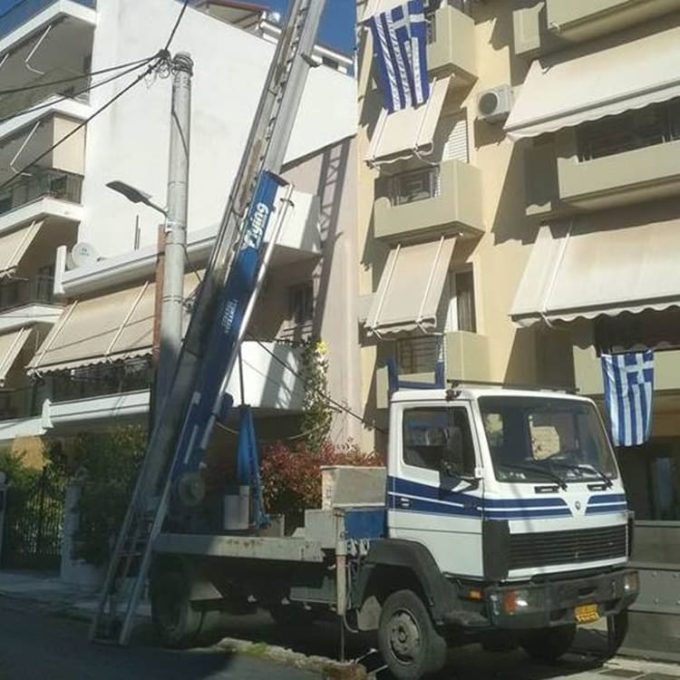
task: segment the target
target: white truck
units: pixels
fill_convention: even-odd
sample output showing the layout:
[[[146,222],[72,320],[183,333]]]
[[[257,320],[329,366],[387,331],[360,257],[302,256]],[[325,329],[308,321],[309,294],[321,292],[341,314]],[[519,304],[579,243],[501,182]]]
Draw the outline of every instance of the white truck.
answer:
[[[638,574],[627,566],[631,548],[632,523],[615,457],[594,402],[588,399],[558,391],[508,389],[493,385],[453,384],[450,389],[396,391],[390,405],[389,446],[386,469],[353,469],[349,499],[339,494],[329,508],[307,511],[304,526],[291,536],[229,535],[222,533],[185,533],[179,524],[156,538],[150,588],[154,621],[166,644],[190,644],[199,631],[206,612],[214,608],[244,612],[256,605],[269,610],[278,621],[305,623],[323,611],[334,611],[351,630],[375,631],[385,663],[397,679],[417,679],[441,669],[448,646],[479,640],[489,649],[518,643],[534,659],[555,660],[570,648],[577,626],[608,616],[615,646],[625,632],[625,612],[638,593]]]

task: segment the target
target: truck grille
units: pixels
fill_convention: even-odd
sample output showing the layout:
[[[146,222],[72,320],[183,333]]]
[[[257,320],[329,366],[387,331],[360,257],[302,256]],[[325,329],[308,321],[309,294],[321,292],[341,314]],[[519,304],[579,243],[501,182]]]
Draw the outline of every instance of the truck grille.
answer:
[[[627,525],[616,526],[574,531],[567,531],[515,534],[510,535],[510,569],[522,569],[534,567],[587,562],[625,557],[627,553]]]

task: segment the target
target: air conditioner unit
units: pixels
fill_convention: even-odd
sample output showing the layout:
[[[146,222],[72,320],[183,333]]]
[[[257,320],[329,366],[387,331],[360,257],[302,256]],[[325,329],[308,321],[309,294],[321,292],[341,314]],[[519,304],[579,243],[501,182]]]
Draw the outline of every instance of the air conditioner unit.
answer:
[[[494,123],[505,120],[509,114],[513,103],[513,95],[511,85],[506,84],[483,91],[477,98],[477,118],[490,123]]]

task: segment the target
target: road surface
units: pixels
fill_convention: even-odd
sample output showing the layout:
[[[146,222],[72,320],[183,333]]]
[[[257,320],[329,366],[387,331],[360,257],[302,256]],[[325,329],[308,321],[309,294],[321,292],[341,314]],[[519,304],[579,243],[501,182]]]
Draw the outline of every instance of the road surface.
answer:
[[[92,645],[87,642],[87,623],[56,615],[33,603],[0,597],[0,680],[205,680],[320,680],[315,674],[247,655],[233,655],[216,646],[187,651],[172,651],[159,648],[143,632],[129,648]],[[440,680],[680,680],[680,666],[618,658],[605,664],[586,654],[571,654],[556,666],[542,666],[531,663],[521,651],[497,654],[484,653],[477,645],[451,650],[448,669],[440,675]],[[333,656],[337,650],[337,629],[330,623],[322,623],[306,629],[286,630],[275,626],[266,614],[226,620],[224,633],[232,637],[284,646],[306,654]],[[368,650],[372,640],[352,638],[348,644],[348,657],[358,657]],[[380,660],[376,653],[367,655],[366,663],[371,670],[377,670],[377,680],[389,680],[385,672],[379,670]],[[593,649],[597,644],[586,635],[585,644]]]

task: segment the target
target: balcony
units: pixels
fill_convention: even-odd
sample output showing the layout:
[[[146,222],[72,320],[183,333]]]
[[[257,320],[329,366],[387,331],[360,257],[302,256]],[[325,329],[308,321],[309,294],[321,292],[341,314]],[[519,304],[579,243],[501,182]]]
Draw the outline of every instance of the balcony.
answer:
[[[37,276],[29,280],[8,280],[0,281],[0,313],[19,307],[27,305],[40,304],[51,304],[53,301],[53,288],[54,278],[51,276]]]
[[[544,0],[531,6],[516,10],[513,14],[515,54],[530,58],[566,47],[570,44],[595,39],[678,10],[678,4],[673,0],[598,0],[591,2],[578,2],[574,0]]]
[[[443,334],[444,346],[443,350],[446,380],[464,380],[487,381],[491,380],[490,363],[490,344],[487,336],[467,331],[453,331]],[[428,384],[432,384],[434,380],[434,369],[440,349],[440,336],[422,336],[397,340],[397,360],[400,380]],[[379,368],[376,374],[377,394],[377,408],[388,408],[388,380],[387,367]]]
[[[594,346],[590,346],[583,348],[574,345],[573,351],[575,378],[575,385],[582,394],[595,397],[603,395],[604,391],[601,365]],[[675,391],[680,390],[680,349],[656,350],[654,357],[654,389],[656,393],[666,391]]]
[[[398,242],[402,238],[427,237],[443,234],[480,234],[483,230],[481,173],[475,166],[456,160],[450,160],[433,167],[429,166],[391,176],[383,176],[376,181],[376,200],[374,210],[375,237]]]
[[[52,216],[69,221],[80,221],[82,214],[80,206],[83,176],[60,171],[35,168],[30,176],[25,176],[15,181],[0,194],[0,233],[20,223],[46,216]]]
[[[152,378],[151,359],[145,357],[135,360],[82,367],[48,376],[52,397],[46,404],[43,414],[46,427],[64,430],[79,427],[83,422],[140,421],[147,417],[149,406],[149,389]],[[264,343],[264,347],[253,340],[242,344],[242,356],[246,403],[264,414],[298,413],[302,410],[303,387],[301,380],[294,374],[301,371],[301,355],[298,349],[282,343]],[[236,406],[240,404],[240,381],[236,367],[226,390],[234,396]],[[292,370],[287,370],[279,361]]]
[[[428,35],[427,58],[428,70],[437,76],[452,75],[452,87],[469,86],[475,82],[478,76],[475,41],[475,27],[473,19],[449,4],[445,2],[430,18],[428,25],[429,30]]]
[[[643,202],[675,195],[680,188],[680,139],[674,139],[675,135],[659,133],[650,145],[642,146],[638,137],[635,144],[607,148],[599,147],[593,154],[590,147],[583,143],[582,129],[560,131],[551,142],[542,143],[527,151],[526,161],[527,215],[543,218],[561,216],[584,210],[596,210]],[[609,119],[606,124],[612,129],[617,119]]]
[[[13,31],[27,23],[49,8],[56,9],[62,11],[67,11],[70,4],[79,5],[92,9],[96,9],[97,0],[20,0],[18,3],[0,15],[0,40],[6,37]]]

